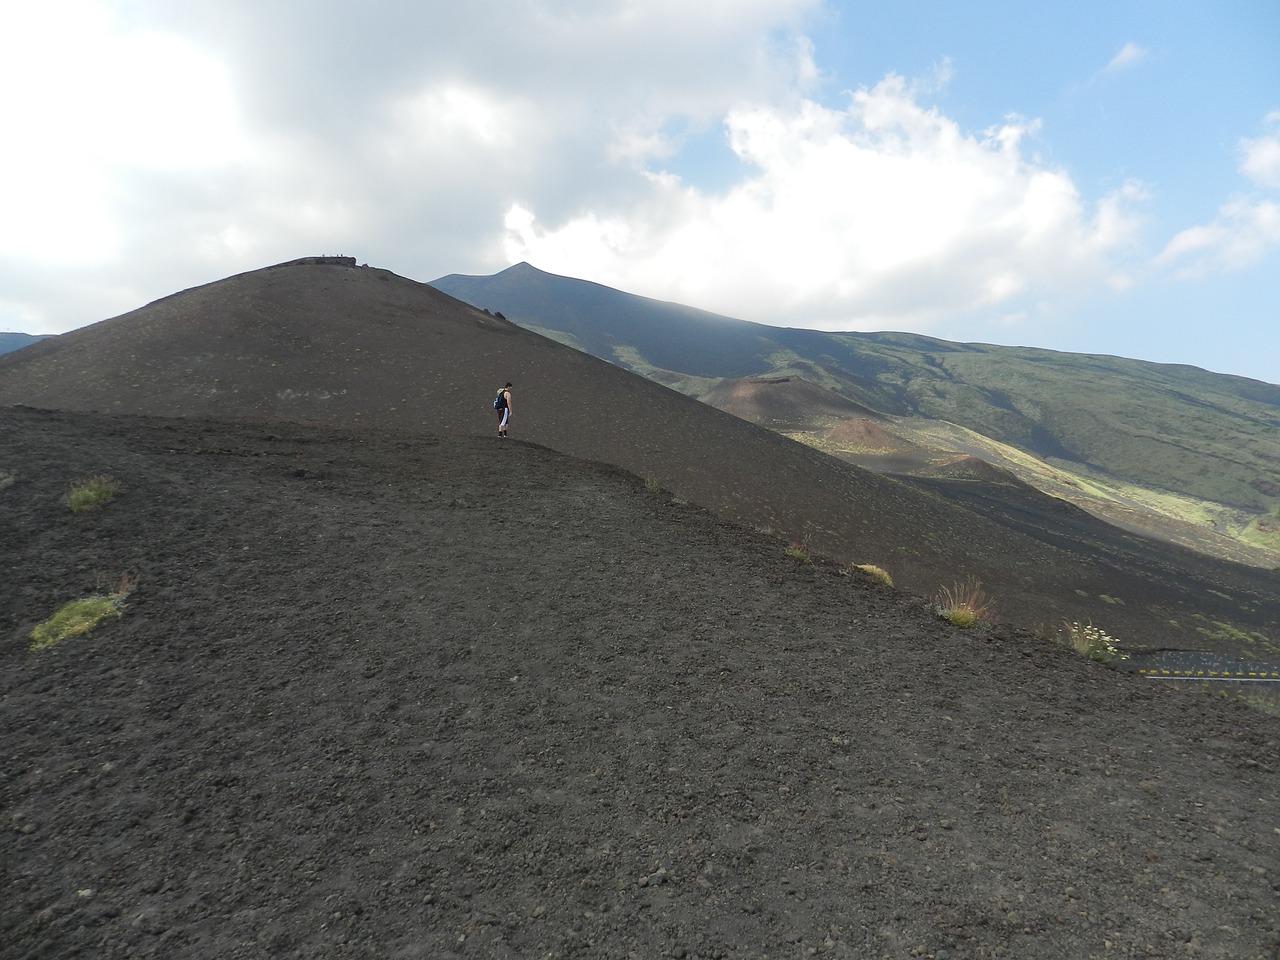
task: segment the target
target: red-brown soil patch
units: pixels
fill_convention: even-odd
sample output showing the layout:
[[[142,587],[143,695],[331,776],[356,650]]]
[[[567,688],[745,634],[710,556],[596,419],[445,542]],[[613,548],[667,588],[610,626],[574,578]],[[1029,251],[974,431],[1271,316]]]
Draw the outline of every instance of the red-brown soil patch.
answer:
[[[915,444],[908,442],[886,430],[881,422],[867,418],[854,418],[846,421],[828,431],[827,437],[839,448],[858,452],[869,455],[891,455],[898,456],[914,454],[923,460],[925,452]]]

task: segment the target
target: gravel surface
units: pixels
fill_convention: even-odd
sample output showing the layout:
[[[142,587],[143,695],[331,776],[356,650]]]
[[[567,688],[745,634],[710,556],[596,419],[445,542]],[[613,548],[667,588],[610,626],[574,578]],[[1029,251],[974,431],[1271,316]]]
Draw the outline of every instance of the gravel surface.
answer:
[[[828,564],[797,564],[777,540],[724,523],[624,473],[514,440],[441,438],[275,425],[51,413],[0,408],[0,467],[14,478],[0,493],[0,828],[0,955],[5,958],[870,957],[1153,957],[1274,958],[1280,955],[1280,718],[1103,668],[1009,627],[962,632],[931,616],[920,601]],[[28,651],[31,629],[69,599],[116,588],[125,573],[136,583],[119,618],[39,654]],[[124,491],[98,510],[72,515],[63,501],[72,480],[107,473]]]

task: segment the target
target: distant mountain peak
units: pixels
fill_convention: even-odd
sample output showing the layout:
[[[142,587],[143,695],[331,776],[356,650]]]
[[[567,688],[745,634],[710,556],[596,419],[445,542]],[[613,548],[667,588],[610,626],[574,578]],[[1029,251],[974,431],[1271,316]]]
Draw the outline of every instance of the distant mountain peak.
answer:
[[[534,277],[544,278],[559,276],[540,269],[526,261],[521,261],[494,275],[509,278]],[[566,277],[562,279],[573,279]]]

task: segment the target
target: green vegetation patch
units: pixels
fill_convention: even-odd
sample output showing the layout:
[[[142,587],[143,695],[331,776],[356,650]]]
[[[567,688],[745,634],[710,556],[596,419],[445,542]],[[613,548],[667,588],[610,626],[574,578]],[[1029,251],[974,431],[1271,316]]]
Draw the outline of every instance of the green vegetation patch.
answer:
[[[1280,523],[1272,517],[1257,519],[1247,527],[1240,537],[1247,543],[1273,551],[1280,552]]]
[[[80,513],[97,507],[107,502],[119,494],[123,488],[118,482],[108,476],[96,476],[74,483],[67,497],[68,508],[74,513]]]
[[[1257,632],[1250,633],[1243,631],[1231,624],[1219,621],[1210,621],[1198,614],[1195,618],[1210,624],[1206,626],[1196,626],[1196,631],[1211,640],[1236,645],[1242,645],[1249,649],[1256,646],[1269,651],[1276,649],[1276,645],[1264,634]]]
[[[15,474],[9,470],[0,469],[0,490],[2,490],[9,486],[14,482]]]
[[[121,616],[125,600],[134,589],[134,581],[127,574],[122,576],[115,591],[109,594],[96,594],[68,602],[51,617],[33,629],[30,650],[34,652],[48,649],[70,637],[86,634],[107,618]]]
[[[697,398],[711,389],[719,382],[719,378],[703,377],[664,369],[654,365],[634,346],[620,345],[613,348],[614,362],[626,369],[685,394]]]

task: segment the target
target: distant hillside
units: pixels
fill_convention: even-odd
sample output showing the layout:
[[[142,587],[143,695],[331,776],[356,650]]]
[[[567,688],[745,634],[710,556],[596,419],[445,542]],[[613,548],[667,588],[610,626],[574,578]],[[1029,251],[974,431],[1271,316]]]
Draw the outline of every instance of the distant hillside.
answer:
[[[449,276],[432,282],[432,286],[477,307],[495,310],[518,324],[564,338],[579,349],[645,373],[640,362],[627,362],[627,354],[632,351],[648,365],[689,375],[719,378],[749,376],[761,373],[760,359],[776,350],[775,328],[720,316],[702,310],[631,295],[598,284],[546,274],[524,262],[492,277]]]
[[[492,391],[504,381],[515,383],[512,437],[627,470],[673,496],[707,507],[723,518],[775,534],[835,560],[875,563],[889,570],[898,586],[923,598],[970,575],[981,580],[1010,621],[1053,628],[1065,618],[1101,622],[1131,645],[1240,650],[1246,642],[1266,651],[1280,634],[1280,581],[1270,573],[1228,564],[1130,535],[1090,518],[1063,524],[1059,501],[1020,489],[1015,509],[1002,511],[942,486],[927,490],[859,468],[465,304],[425,284],[345,260],[309,258],[239,275],[175,294],[128,313],[0,357],[0,403],[110,413],[322,423],[419,435],[493,435]],[[832,398],[831,413],[863,413],[847,399]],[[515,487],[528,481],[514,471],[507,481]],[[690,556],[690,563],[715,563],[715,558]],[[656,580],[680,574],[654,570]],[[795,409],[784,397],[775,410]]]
[[[826,420],[834,426],[856,418],[882,419],[878,414],[863,405],[855,403],[799,377],[780,376],[722,380],[699,394],[700,399],[744,419],[784,432],[789,429],[809,428],[816,422]]]
[[[563,337],[587,351],[768,426],[778,426],[744,412],[741,400],[716,385],[725,380],[757,382],[799,377],[830,392],[832,402],[816,406],[812,424],[799,424],[792,414],[781,430],[847,459],[877,468],[881,465],[827,442],[830,403],[848,402],[898,420],[896,433],[918,446],[924,460],[956,453],[986,456],[981,450],[941,446],[931,451],[918,432],[932,421],[953,424],[1035,459],[1023,478],[1040,485],[1040,477],[1065,471],[1076,488],[1090,488],[1080,502],[1112,520],[1265,564],[1280,564],[1280,558],[1228,546],[1227,538],[1280,552],[1280,386],[1188,367],[1028,348],[956,343],[903,333],[837,333],[768,327],[628,294],[519,264],[491,277],[446,276],[432,283],[439,289],[549,335]],[[1055,489],[1046,481],[1050,493],[1073,497],[1071,485]],[[897,459],[895,467],[913,472],[911,465]]]
[[[0,354],[12,352],[44,339],[48,339],[48,335],[31,335],[22,333],[6,332],[0,332]]]

